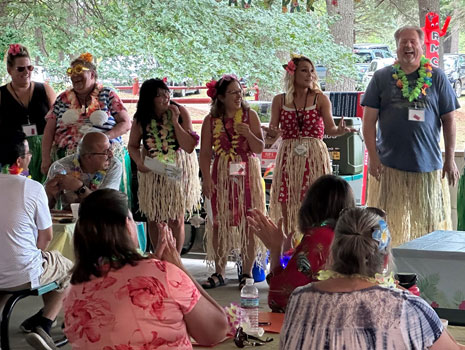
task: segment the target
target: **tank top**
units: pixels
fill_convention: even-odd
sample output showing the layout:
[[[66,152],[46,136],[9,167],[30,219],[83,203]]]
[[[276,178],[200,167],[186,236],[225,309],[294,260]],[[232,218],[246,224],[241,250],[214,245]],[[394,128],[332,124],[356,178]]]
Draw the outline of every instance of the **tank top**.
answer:
[[[49,101],[43,84],[34,82],[34,88],[31,99],[27,108],[25,108],[14,98],[5,85],[0,87],[0,130],[18,130],[22,131],[22,125],[28,124],[27,116],[29,115],[29,122],[36,125],[38,134],[39,135],[43,134],[46,122],[45,117],[49,109]]]

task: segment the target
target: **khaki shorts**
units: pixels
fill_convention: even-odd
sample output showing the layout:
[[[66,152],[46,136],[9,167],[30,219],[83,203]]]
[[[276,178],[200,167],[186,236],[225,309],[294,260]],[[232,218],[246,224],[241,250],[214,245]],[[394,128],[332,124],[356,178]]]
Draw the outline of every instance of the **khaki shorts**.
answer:
[[[40,277],[40,284],[43,285],[53,282],[58,282],[59,288],[55,291],[62,292],[69,286],[69,282],[71,277],[70,271],[73,266],[73,263],[59,252],[57,251],[42,251],[42,256],[43,260],[42,265],[44,271],[43,272]]]

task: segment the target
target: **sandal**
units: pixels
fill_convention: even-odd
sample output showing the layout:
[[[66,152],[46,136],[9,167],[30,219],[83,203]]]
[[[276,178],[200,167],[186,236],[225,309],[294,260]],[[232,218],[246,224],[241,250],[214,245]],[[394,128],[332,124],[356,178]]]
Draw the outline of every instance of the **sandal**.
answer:
[[[253,277],[248,274],[241,274],[239,280],[239,289],[241,289],[245,286],[246,282],[247,277],[248,278],[252,278]]]
[[[226,285],[227,282],[220,273],[214,273],[207,279],[207,283],[203,283],[202,286],[205,289],[211,289],[222,286]],[[216,279],[216,280],[213,278],[214,276]]]

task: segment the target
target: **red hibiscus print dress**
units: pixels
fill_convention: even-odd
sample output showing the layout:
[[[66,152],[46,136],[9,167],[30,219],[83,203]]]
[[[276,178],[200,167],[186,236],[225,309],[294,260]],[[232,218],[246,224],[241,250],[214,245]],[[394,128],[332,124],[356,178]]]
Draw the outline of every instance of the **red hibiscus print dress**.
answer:
[[[187,275],[181,270],[172,264],[151,259],[141,261],[135,266],[127,265],[119,270],[112,270],[103,278],[95,278],[90,281],[77,285],[71,285],[69,293],[64,302],[65,320],[65,333],[74,349],[130,350],[173,349],[192,349],[192,347],[183,317],[192,310],[200,298],[200,293]]]

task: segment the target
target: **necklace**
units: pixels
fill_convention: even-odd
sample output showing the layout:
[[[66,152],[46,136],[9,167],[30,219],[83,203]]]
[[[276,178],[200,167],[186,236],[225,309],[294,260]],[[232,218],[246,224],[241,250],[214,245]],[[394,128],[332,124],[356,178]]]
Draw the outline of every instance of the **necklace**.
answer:
[[[17,164],[11,165],[13,166],[6,165],[1,168],[1,173],[4,174],[18,175],[22,173],[23,172],[23,168],[18,167]]]
[[[94,175],[90,182],[89,186],[88,186],[90,190],[94,191],[98,189],[103,181],[104,178],[106,174],[106,170],[98,170]],[[79,179],[80,179],[81,174],[83,174],[83,172],[78,158],[77,155],[73,158],[73,164],[72,171],[71,175]]]
[[[418,71],[419,77],[415,82],[415,86],[412,88],[409,87],[409,83],[405,72],[401,69],[400,65],[397,61],[393,66],[393,72],[392,76],[396,81],[396,86],[401,89],[403,97],[407,99],[410,102],[419,99],[421,93],[426,97],[426,89],[432,85],[432,67],[430,61],[424,56],[422,56],[420,62],[420,67]]]
[[[229,137],[229,134],[224,125],[222,118],[213,118],[213,148],[216,154],[222,157],[226,157],[228,159],[233,160],[237,154],[236,149],[239,143],[239,134],[236,132],[233,133],[232,137]],[[240,107],[233,118],[233,127],[235,131],[238,124],[242,123],[243,117],[243,111]],[[227,137],[220,137],[224,135]]]
[[[302,118],[300,117],[299,112],[296,105],[295,100],[293,100],[294,107],[296,112],[297,121],[299,129],[299,135],[302,131],[305,114],[305,111],[309,94],[310,93],[310,89],[307,89],[306,98],[305,96],[305,101],[303,109],[303,113]]]
[[[94,103],[93,97],[92,95],[94,94],[96,86],[97,86],[95,83],[91,91],[86,95],[84,99],[84,103],[82,102],[78,94],[73,90],[78,102],[81,109],[81,114],[87,114],[88,110],[87,109],[87,101],[89,98],[90,96],[91,104],[92,106]]]
[[[375,277],[371,277],[358,274],[345,275],[332,270],[320,270],[318,273],[317,279],[321,281],[331,279],[337,278],[354,279],[360,279],[371,283],[380,285],[384,287],[388,287],[390,288],[395,287],[395,284],[392,271],[388,276],[379,273],[375,274]]]
[[[27,104],[24,104],[22,100],[19,97],[14,87],[12,82],[10,82],[10,86],[13,92],[16,99],[21,106],[26,112],[27,123],[29,126],[30,122],[28,107],[31,100],[32,95],[31,93],[32,87],[32,83],[29,83],[28,91],[28,95]]]
[[[163,162],[171,163],[175,163],[176,149],[176,142],[173,123],[172,124],[171,110],[167,110],[162,116],[161,125],[156,119],[152,119],[149,127],[147,136],[152,139],[152,143],[148,138],[147,143],[149,147],[148,150],[151,156],[156,158]]]

